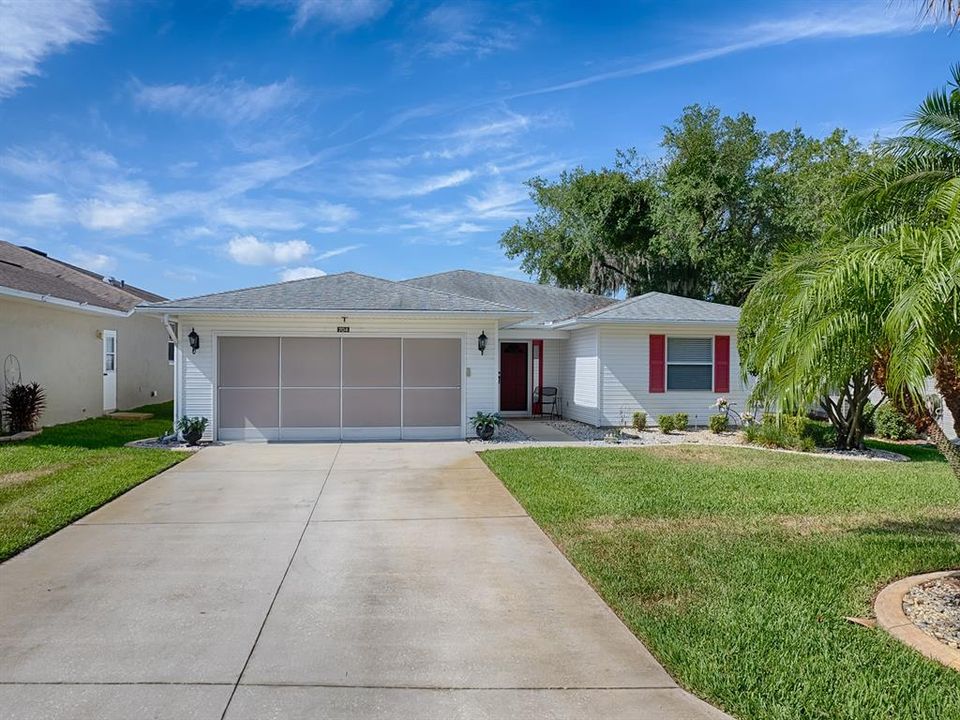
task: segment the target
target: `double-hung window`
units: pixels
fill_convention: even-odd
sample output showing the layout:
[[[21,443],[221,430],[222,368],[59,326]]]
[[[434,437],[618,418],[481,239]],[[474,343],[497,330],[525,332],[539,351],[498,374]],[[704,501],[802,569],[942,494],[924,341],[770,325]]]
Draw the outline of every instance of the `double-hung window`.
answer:
[[[710,391],[713,387],[713,338],[668,337],[666,351],[666,390],[697,390]]]

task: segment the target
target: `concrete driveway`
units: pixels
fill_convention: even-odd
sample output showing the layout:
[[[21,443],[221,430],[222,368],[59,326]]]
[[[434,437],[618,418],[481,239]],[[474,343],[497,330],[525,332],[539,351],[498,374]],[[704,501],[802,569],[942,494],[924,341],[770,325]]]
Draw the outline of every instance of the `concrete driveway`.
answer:
[[[0,714],[6,719],[128,720],[132,718],[228,720],[386,718],[716,718],[727,717],[680,690],[550,542],[465,442],[323,445],[232,445],[208,448],[0,566]]]

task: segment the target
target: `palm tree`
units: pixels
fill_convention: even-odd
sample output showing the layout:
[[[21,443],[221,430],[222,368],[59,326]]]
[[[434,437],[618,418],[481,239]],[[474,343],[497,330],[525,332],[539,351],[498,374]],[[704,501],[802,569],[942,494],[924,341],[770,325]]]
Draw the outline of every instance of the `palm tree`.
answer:
[[[938,24],[942,21],[954,27],[960,22],[960,3],[956,0],[921,0],[921,16],[931,18]]]
[[[929,199],[946,182],[960,176],[960,63],[950,69],[951,79],[947,86],[929,94],[904,126],[902,134],[882,143],[879,161],[874,169],[860,178],[855,191],[847,203],[845,218],[853,231],[873,229],[897,221],[912,221],[933,209]]]
[[[756,284],[742,310],[741,366],[757,376],[753,399],[797,412],[818,401],[838,430],[838,447],[862,446],[864,405],[872,389],[877,386],[937,445],[960,480],[960,448],[950,442],[926,405],[926,383],[931,374],[952,413],[960,409],[960,382],[956,373],[960,363],[960,179],[945,184],[935,197],[940,222],[894,225],[885,231],[850,237],[838,231],[816,248],[782,259]]]

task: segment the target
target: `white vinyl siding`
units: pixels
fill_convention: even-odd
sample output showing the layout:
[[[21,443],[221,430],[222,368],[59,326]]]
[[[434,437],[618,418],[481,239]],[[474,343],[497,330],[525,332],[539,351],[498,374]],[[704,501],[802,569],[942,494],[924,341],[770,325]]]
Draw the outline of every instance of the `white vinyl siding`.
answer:
[[[709,390],[696,391],[689,390],[649,393],[649,334],[661,334],[670,337],[704,338],[719,335],[729,335],[731,339],[730,358],[730,392],[723,395],[736,404],[735,409],[742,412],[748,394],[740,379],[739,357],[736,347],[736,328],[729,325],[710,325],[680,326],[664,325],[636,327],[610,325],[600,327],[602,409],[600,423],[604,426],[619,425],[622,421],[629,424],[634,411],[641,410],[648,413],[648,424],[655,425],[659,414],[688,413],[690,425],[706,425],[708,418],[717,411],[711,408],[718,395]]]
[[[543,349],[544,357],[543,364],[544,372],[543,385],[550,387],[559,387],[562,394],[561,369],[561,348],[567,341],[551,339],[545,339],[543,342]]]
[[[599,403],[598,388],[598,342],[599,334],[596,327],[572,331],[561,354],[561,387],[563,416],[590,424],[597,424]]]
[[[342,317],[319,317],[315,315],[208,316],[200,315],[182,315],[179,326],[182,367],[178,367],[180,394],[178,411],[191,417],[200,416],[210,420],[204,439],[211,440],[217,424],[215,416],[215,339],[218,335],[255,336],[337,336],[336,327],[344,324]],[[436,337],[440,336],[461,337],[463,341],[464,427],[468,417],[478,411],[492,412],[498,408],[497,354],[490,349],[497,347],[496,322],[488,320],[430,318],[348,317],[346,322],[351,332],[343,337]],[[191,353],[186,336],[194,328],[200,338],[200,348],[196,354]],[[489,339],[486,353],[481,356],[477,347],[477,337],[484,329]]]

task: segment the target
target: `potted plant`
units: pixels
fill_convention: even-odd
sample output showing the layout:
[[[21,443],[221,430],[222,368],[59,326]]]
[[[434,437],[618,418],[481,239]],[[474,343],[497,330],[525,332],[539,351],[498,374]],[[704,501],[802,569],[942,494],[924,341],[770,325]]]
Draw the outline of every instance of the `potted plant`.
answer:
[[[497,428],[505,423],[502,417],[498,412],[488,413],[479,411],[470,418],[470,422],[478,437],[483,440],[491,440]]]
[[[204,417],[198,417],[190,418],[185,415],[177,422],[177,428],[188,445],[195,446],[198,444],[208,424],[208,420]]]

